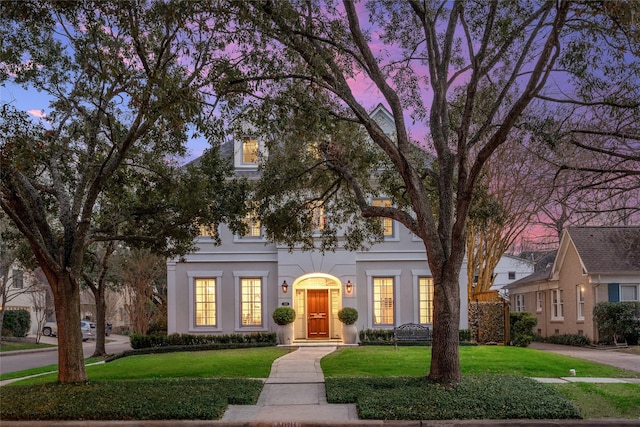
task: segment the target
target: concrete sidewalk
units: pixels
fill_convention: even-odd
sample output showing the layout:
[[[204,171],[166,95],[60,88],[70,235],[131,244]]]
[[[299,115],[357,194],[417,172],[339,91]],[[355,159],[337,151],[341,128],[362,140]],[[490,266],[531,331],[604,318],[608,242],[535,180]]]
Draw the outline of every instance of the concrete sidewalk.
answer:
[[[326,400],[324,377],[320,365],[320,358],[336,350],[332,347],[302,347],[276,360],[273,364],[269,378],[265,382],[265,386],[255,406],[241,405],[230,405],[222,418],[221,422],[265,422],[269,423],[278,422],[310,422],[317,421],[337,423],[358,420],[356,406],[352,404],[328,404]]]

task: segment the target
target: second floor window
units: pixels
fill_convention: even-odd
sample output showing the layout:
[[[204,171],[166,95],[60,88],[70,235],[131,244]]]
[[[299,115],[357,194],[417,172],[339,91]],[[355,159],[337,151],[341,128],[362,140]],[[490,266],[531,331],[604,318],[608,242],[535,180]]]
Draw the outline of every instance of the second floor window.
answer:
[[[243,164],[258,164],[258,140],[253,138],[248,138],[243,140],[242,149],[242,160]]]
[[[13,287],[14,288],[18,289],[22,289],[24,285],[23,280],[23,270],[13,269],[12,273]]]
[[[389,218],[381,218],[383,226],[384,234],[385,237],[391,237],[394,235],[393,224],[393,220]],[[387,207],[391,207],[391,199],[374,199],[372,204],[375,206]]]

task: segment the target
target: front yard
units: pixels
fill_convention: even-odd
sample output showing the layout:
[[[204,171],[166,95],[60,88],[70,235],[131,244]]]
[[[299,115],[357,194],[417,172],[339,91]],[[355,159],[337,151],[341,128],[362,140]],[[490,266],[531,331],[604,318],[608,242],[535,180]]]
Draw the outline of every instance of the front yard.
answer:
[[[608,377],[639,377],[634,373],[541,351],[511,347],[462,347],[460,352],[464,381],[454,389],[428,383],[425,379],[430,359],[430,347],[400,347],[397,352],[391,347],[342,348],[324,358],[321,363],[327,382],[327,397],[330,402],[357,402],[360,418],[383,419],[545,418],[639,418],[640,414],[640,384],[606,384],[588,385],[574,384],[554,386],[538,383],[525,377],[566,377],[569,369],[576,369],[579,376]],[[253,378],[266,378],[274,360],[288,351],[280,348],[262,348],[210,351],[126,357],[109,363],[87,367],[89,383],[77,385],[57,385],[55,373],[3,386],[0,395],[0,418],[4,420],[67,419],[219,419],[229,404],[255,404],[262,388],[262,381]]]

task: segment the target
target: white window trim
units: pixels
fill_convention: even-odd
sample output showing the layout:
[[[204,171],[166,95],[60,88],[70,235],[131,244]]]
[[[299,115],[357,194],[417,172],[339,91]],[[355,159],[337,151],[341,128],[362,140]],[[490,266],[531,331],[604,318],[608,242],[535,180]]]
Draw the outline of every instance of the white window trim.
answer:
[[[537,291],[536,294],[536,312],[542,312],[543,308],[543,292],[541,291]]]
[[[630,283],[623,283],[619,285],[619,301],[622,302],[635,302],[640,301],[640,285],[638,285]],[[636,289],[635,294],[636,292],[636,299],[623,299],[623,295],[622,288],[625,287],[632,287]]]
[[[368,310],[369,314],[367,322],[369,329],[393,329],[398,320],[398,315],[401,311],[400,309],[399,294],[401,270],[366,270],[365,273],[367,278],[368,300]],[[393,314],[394,320],[394,325],[373,325],[373,306],[374,308],[373,299],[373,279],[378,277],[388,277],[393,278],[394,294],[394,310]]]
[[[221,317],[221,291],[222,271],[189,271],[187,273],[189,284],[189,332],[201,333],[208,332],[217,332],[222,330]],[[216,285],[216,326],[197,326],[195,321],[196,317],[195,306],[195,279],[215,279]]]
[[[234,271],[233,274],[234,278],[235,300],[235,307],[234,311],[235,323],[235,331],[239,332],[260,331],[267,331],[267,303],[268,285],[267,287],[269,271]],[[241,278],[261,278],[262,310],[261,314],[262,320],[262,325],[256,326],[243,326],[241,323],[241,295],[240,291],[241,285]]]
[[[420,325],[420,303],[419,278],[429,278],[433,279],[433,275],[432,275],[430,270],[424,269],[426,270],[412,270],[413,290],[413,301],[415,301],[414,307],[414,311],[413,322]],[[435,291],[435,281],[434,283],[434,293]]]
[[[552,289],[551,292],[551,296],[550,300],[551,308],[550,317],[552,321],[564,321],[564,308],[563,293],[561,289]],[[554,316],[554,305],[558,305],[559,316]],[[556,304],[554,301],[554,292],[556,292],[558,297],[558,301]]]
[[[585,305],[585,294],[586,290],[583,284],[576,287],[576,313],[578,321],[584,321],[585,319],[584,313]],[[581,293],[582,289],[582,302],[580,298]]]
[[[514,311],[521,312],[527,311],[525,309],[525,295],[523,294],[517,294],[513,296],[515,296],[514,307]]]

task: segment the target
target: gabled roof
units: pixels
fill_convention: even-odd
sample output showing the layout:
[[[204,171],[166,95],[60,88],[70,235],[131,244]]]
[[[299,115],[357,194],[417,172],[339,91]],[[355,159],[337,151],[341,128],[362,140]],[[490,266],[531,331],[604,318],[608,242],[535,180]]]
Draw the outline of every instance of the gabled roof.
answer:
[[[573,245],[578,253],[585,274],[612,273],[624,274],[635,273],[640,273],[640,227],[634,226],[632,227],[569,227],[564,232],[560,244],[559,255],[554,264],[554,271],[560,268],[560,264],[563,260],[560,254],[565,254],[569,244]]]

